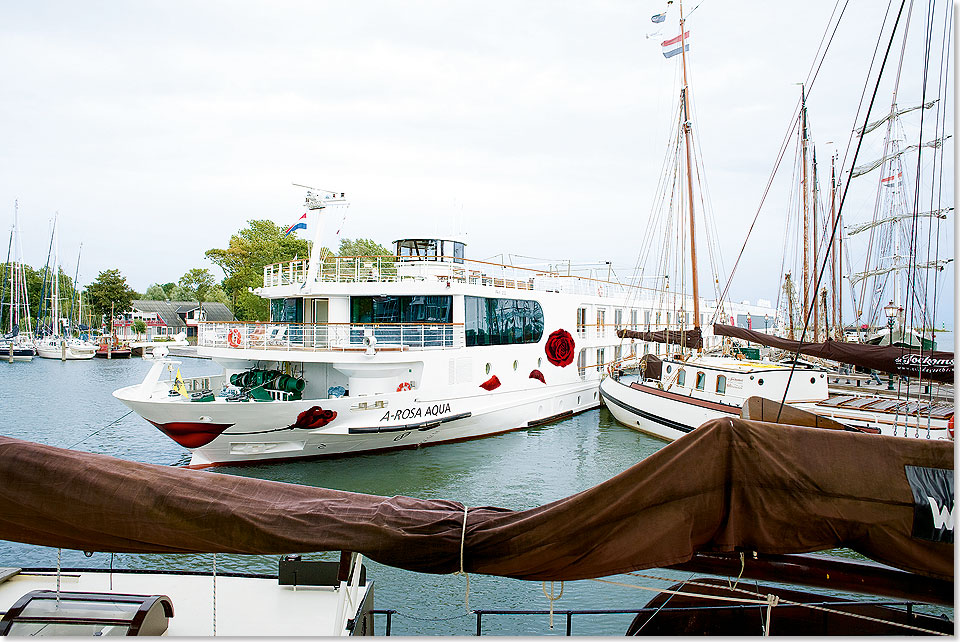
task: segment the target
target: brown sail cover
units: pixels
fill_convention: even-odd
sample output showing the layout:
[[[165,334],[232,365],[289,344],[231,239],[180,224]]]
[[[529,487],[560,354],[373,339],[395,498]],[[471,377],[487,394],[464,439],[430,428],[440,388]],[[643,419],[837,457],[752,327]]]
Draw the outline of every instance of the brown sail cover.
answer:
[[[953,543],[912,537],[915,507],[904,465],[946,470],[952,483],[953,443],[775,425],[732,418],[711,421],[602,484],[543,506],[520,511],[490,507],[469,508],[462,565],[466,571],[532,580],[575,580],[685,562],[698,551],[748,550],[776,554],[849,547],[868,557],[905,570],[953,580]],[[464,505],[452,500],[375,496],[133,462],[0,437],[0,539],[90,551],[161,553],[210,552],[273,554],[347,549],[394,567],[429,573],[448,573],[460,570]]]
[[[699,327],[694,328],[686,331],[672,330],[648,331],[637,331],[625,329],[621,329],[617,331],[618,338],[625,338],[638,339],[643,341],[661,343],[680,345],[693,349],[701,349],[703,345],[701,331]]]
[[[950,383],[954,381],[954,352],[928,350],[922,351],[895,346],[880,346],[828,340],[822,343],[802,342],[778,337],[768,334],[728,325],[714,324],[714,335],[727,336],[786,350],[848,364],[875,369],[908,377],[915,377]]]

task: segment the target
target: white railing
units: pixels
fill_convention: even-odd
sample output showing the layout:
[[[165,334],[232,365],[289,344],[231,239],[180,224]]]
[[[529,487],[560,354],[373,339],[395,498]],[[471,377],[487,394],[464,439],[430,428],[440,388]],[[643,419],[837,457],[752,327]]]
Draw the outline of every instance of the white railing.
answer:
[[[317,281],[336,283],[419,281],[449,281],[497,288],[571,293],[589,296],[618,297],[622,298],[642,291],[655,292],[655,290],[576,275],[563,275],[554,271],[546,271],[458,258],[455,263],[452,257],[437,257],[438,260],[412,260],[408,257],[382,256],[362,256],[358,257],[328,257],[318,265]],[[273,287],[306,282],[309,261],[301,259],[293,261],[264,266],[264,287]]]
[[[209,322],[201,322],[199,326],[198,346],[206,347],[307,351],[325,351],[366,349],[371,342],[376,349],[422,350],[459,348],[466,346],[463,324],[340,324]]]

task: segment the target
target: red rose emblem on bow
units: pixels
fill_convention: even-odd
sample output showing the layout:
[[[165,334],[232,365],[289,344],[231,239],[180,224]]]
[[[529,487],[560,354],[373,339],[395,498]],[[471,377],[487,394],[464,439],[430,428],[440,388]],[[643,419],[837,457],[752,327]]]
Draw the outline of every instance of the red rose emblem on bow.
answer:
[[[337,415],[336,411],[324,410],[318,406],[314,406],[299,414],[295,423],[288,428],[314,429],[323,427],[335,419]]]
[[[575,343],[573,338],[570,333],[563,329],[558,329],[550,334],[545,346],[545,351],[548,361],[553,364],[560,367],[564,367],[573,362]]]

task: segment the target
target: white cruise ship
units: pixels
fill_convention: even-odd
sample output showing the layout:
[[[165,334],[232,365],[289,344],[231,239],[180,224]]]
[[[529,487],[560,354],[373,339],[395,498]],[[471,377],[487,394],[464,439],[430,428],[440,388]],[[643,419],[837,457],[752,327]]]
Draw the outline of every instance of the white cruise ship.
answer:
[[[576,276],[563,271],[509,266],[467,259],[463,241],[440,238],[407,238],[395,242],[396,256],[362,257],[319,257],[266,266],[260,296],[270,300],[270,322],[202,322],[198,332],[198,353],[223,365],[223,375],[177,381],[175,362],[159,358],[142,383],[116,390],[113,395],[192,453],[191,466],[348,454],[436,444],[481,437],[546,423],[599,406],[599,379],[612,363],[646,351],[644,345],[621,345],[617,328],[675,327],[684,303],[678,299],[673,311],[651,309],[655,293],[600,278]],[[314,248],[321,248],[321,211],[347,206],[341,194],[314,201],[316,227]]]

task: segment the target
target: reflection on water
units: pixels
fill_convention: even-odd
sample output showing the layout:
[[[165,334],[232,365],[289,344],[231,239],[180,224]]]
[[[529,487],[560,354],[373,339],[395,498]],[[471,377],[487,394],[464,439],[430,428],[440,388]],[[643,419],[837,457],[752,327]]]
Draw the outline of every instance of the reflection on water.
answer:
[[[468,505],[525,509],[559,499],[601,483],[663,447],[665,443],[618,425],[603,408],[582,414],[557,423],[467,442],[347,458],[224,467],[209,470],[208,474],[228,474],[371,494],[452,499]],[[184,465],[190,454],[112,397],[112,390],[141,381],[152,363],[136,359],[63,362],[36,358],[32,363],[0,364],[0,381],[4,381],[5,401],[0,407],[0,433],[17,438],[161,465]],[[376,607],[394,609],[393,633],[399,635],[473,635],[477,621],[464,608],[466,582],[462,576],[425,574],[395,569],[367,560],[368,577],[375,582]],[[471,574],[468,599],[471,609],[549,609],[540,583]],[[566,583],[555,609],[639,608],[653,596],[649,592],[585,580]],[[90,560],[77,551],[63,551],[63,566],[213,570],[214,555],[141,555],[96,553]],[[564,623],[558,618],[551,632],[546,617],[484,616],[483,629],[488,634],[531,635],[564,634]],[[0,541],[0,565],[56,566],[56,550]],[[220,555],[216,555],[217,572],[277,573],[277,556]],[[574,617],[574,635],[622,635],[633,616]],[[180,366],[183,377],[217,373],[220,369],[210,361],[184,358]],[[611,579],[648,586],[667,586],[665,581],[618,576]],[[689,573],[655,570],[654,574],[678,580],[692,577]],[[309,555],[305,559],[338,559],[335,552]],[[376,627],[382,633],[384,620],[378,616]]]

